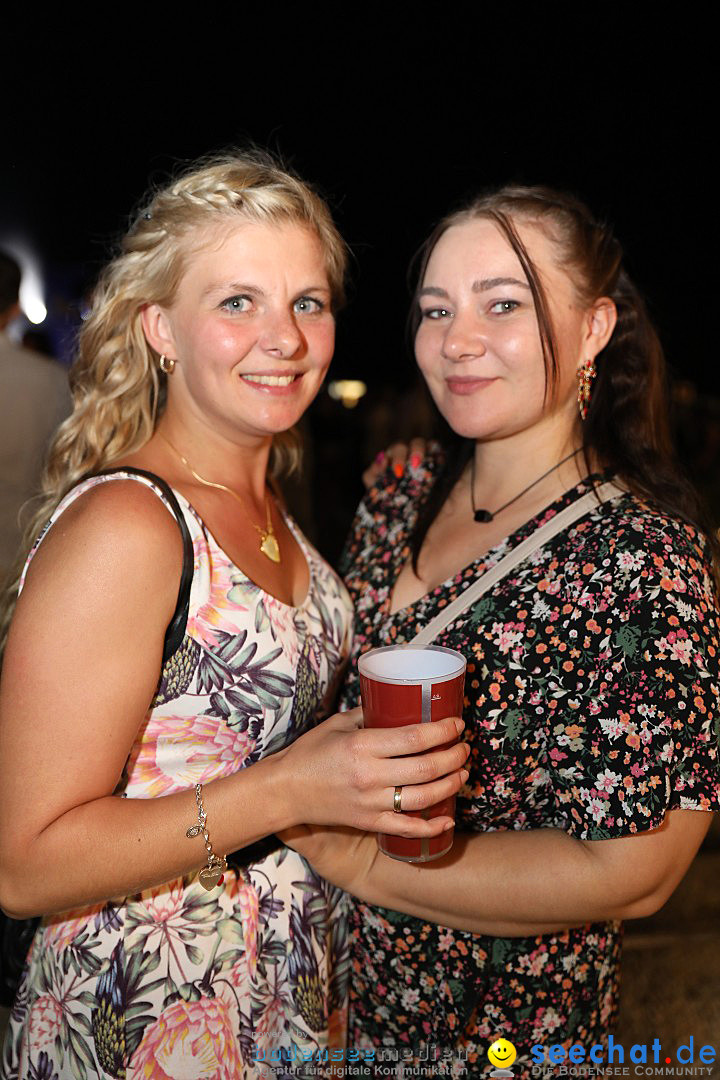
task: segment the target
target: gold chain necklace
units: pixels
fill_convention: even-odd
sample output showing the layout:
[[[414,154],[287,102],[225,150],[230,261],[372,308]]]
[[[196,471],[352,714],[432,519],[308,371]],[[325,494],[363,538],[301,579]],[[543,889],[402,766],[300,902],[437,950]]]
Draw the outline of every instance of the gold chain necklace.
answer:
[[[251,521],[250,523],[260,535],[260,551],[270,560],[275,563],[281,563],[281,556],[278,539],[275,534],[271,517],[270,502],[266,492],[265,501],[267,524],[265,529]],[[160,431],[156,432],[167,444],[197,481],[205,486],[223,491],[229,494],[247,511],[247,505],[244,499],[236,492],[225,485],[209,481],[197,473],[182,454]]]

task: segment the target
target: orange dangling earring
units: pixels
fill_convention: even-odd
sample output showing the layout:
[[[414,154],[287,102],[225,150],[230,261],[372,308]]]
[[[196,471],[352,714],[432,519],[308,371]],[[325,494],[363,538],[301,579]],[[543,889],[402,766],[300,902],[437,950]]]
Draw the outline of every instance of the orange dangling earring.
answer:
[[[588,359],[584,363],[578,370],[577,374],[578,378],[578,386],[577,399],[580,416],[583,421],[587,418],[592,391],[592,387],[593,381],[597,374],[597,370],[595,364],[594,359]]]

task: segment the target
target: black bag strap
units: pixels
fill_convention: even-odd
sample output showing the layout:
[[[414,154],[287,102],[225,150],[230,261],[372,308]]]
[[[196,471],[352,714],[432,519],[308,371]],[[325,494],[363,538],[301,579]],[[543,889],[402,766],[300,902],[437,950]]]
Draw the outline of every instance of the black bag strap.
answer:
[[[162,493],[176,518],[182,538],[183,546],[183,563],[176,607],[165,634],[162,661],[163,667],[183,643],[187,623],[194,566],[194,553],[192,540],[182,511],[174,493],[165,480],[150,471],[131,467],[121,467],[102,470],[91,475],[97,476],[122,475],[140,476],[152,482]]]

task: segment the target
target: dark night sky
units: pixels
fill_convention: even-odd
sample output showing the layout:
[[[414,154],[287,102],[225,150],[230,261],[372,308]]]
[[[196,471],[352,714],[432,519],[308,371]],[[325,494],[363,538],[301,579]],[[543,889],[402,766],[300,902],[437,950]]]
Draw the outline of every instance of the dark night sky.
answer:
[[[703,255],[709,188],[703,156],[710,136],[698,45],[676,28],[652,38],[641,20],[633,27],[606,8],[593,31],[576,25],[576,40],[565,45],[553,24],[524,25],[516,10],[478,6],[472,20],[452,10],[452,24],[436,10],[433,21],[390,35],[386,22],[369,17],[344,30],[318,32],[318,9],[277,9],[282,29],[224,17],[209,27],[182,27],[183,49],[141,22],[92,45],[85,24],[63,26],[53,48],[51,27],[40,57],[29,46],[7,81],[18,104],[15,121],[3,140],[5,164],[0,177],[0,235],[11,230],[29,236],[52,276],[90,280],[150,178],[163,178],[176,162],[251,139],[278,150],[329,196],[342,230],[356,255],[352,304],[340,327],[336,373],[370,378],[410,379],[403,338],[407,296],[405,277],[409,258],[436,218],[478,187],[508,180],[549,183],[572,189],[614,222],[627,250],[629,266],[648,296],[674,368],[712,392],[720,389],[713,365],[707,364],[710,305],[688,280]],[[557,4],[555,19],[568,28],[563,6]],[[34,55],[37,73],[25,62]]]

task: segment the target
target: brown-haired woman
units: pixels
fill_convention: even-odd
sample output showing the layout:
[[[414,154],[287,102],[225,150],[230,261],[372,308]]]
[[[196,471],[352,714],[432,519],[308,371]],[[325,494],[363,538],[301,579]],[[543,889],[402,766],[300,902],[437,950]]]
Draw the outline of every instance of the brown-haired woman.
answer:
[[[447,605],[538,528],[612,478],[622,489],[601,502],[595,496],[578,519],[519,563],[434,639],[467,655],[466,736],[471,745],[470,777],[458,800],[459,835],[450,854],[424,867],[379,856],[372,837],[320,831],[293,839],[321,872],[356,896],[352,924],[354,959],[350,1038],[362,1046],[453,1047],[481,1066],[489,1042],[501,1035],[516,1044],[519,1064],[527,1068],[531,1046],[602,1043],[616,1016],[621,920],[651,913],[663,904],[688,868],[720,800],[718,622],[710,537],[693,491],[673,464],[669,447],[662,352],[641,300],[622,266],[619,243],[576,199],[545,188],[504,187],[443,220],[424,247],[414,308],[416,359],[451,434],[446,449],[397,477],[388,470],[368,494],[355,521],[343,567],[356,607],[355,656],[374,646],[408,641]],[[359,699],[353,678],[344,691],[348,707]]]

